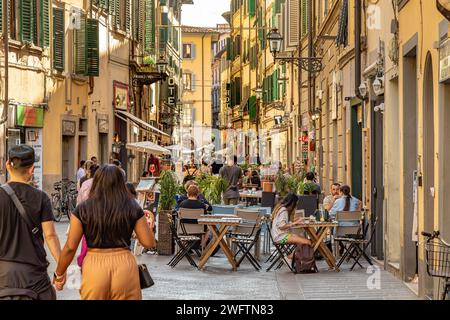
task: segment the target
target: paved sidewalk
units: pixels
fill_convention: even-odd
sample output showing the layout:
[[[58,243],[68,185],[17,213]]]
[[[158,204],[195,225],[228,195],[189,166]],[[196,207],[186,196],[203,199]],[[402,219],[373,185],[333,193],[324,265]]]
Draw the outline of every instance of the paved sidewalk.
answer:
[[[171,257],[146,254],[138,258],[140,263],[146,263],[155,282],[154,286],[143,291],[143,298],[147,300],[164,300],[168,299],[199,300],[207,299],[216,300],[220,299],[279,300],[306,300],[323,299],[327,300],[342,299],[372,299],[376,300],[391,299],[418,299],[416,295],[401,281],[388,272],[378,268],[372,269],[356,269],[353,273],[349,271],[350,266],[344,264],[339,272],[327,270],[325,262],[319,261],[318,265],[320,272],[315,274],[293,274],[284,267],[277,271],[255,271],[249,263],[242,264],[237,272],[232,272],[224,255],[220,254],[210,259],[204,271],[199,271],[195,269],[185,260],[181,262],[173,269],[166,265]],[[80,298],[77,290],[67,288],[62,292],[58,292],[58,298],[65,300],[75,300]],[[67,223],[57,223],[57,230],[63,245],[66,238],[65,234]],[[53,273],[56,264],[50,257],[49,275]]]

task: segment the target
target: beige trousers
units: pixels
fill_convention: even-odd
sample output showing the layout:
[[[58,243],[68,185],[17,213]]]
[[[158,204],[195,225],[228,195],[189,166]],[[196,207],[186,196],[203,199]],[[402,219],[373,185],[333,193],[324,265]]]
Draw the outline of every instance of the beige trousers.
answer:
[[[141,300],[142,296],[140,287],[138,266],[135,258],[129,250],[124,248],[117,249],[89,249],[83,264],[82,271],[82,282],[80,292],[81,300]]]

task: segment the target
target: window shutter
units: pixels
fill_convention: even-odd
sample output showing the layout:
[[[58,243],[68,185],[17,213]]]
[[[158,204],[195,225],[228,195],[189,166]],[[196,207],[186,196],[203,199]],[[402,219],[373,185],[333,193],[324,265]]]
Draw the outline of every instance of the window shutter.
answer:
[[[167,44],[168,38],[168,27],[169,23],[168,14],[163,12],[161,15],[161,21],[162,26],[160,29],[160,47],[164,49]]]
[[[248,0],[248,5],[249,15],[250,17],[254,17],[255,15],[256,0]]]
[[[155,40],[156,38],[155,29],[154,0],[146,0],[145,17],[145,42],[144,46],[146,53],[151,54],[154,52],[155,46]]]
[[[20,38],[22,42],[34,43],[34,17],[33,0],[20,0]]]
[[[308,7],[309,3],[308,0],[302,0],[301,7],[302,13],[301,11],[302,23],[301,28],[302,36],[306,35],[308,32]]]
[[[65,26],[64,13],[64,9],[58,8],[53,8],[53,65],[55,70],[64,71],[65,67]]]
[[[135,16],[138,17],[137,28],[138,29],[137,33],[137,37],[138,41],[144,43],[144,37],[144,33],[146,22],[145,18],[146,14],[146,9],[147,1],[143,0],[136,0],[138,3],[137,8],[138,12],[139,13]],[[144,44],[144,48],[145,48],[145,44]]]
[[[288,15],[289,19],[288,21],[290,22],[288,26],[288,41],[287,46],[290,47],[295,47],[298,45],[300,36],[299,33],[299,21],[300,11],[299,13],[300,5],[300,0],[289,0],[289,13]],[[301,0],[304,1],[310,1],[308,0]]]
[[[282,88],[282,95],[284,96],[286,93],[286,81],[283,81]],[[285,63],[282,67],[283,73],[283,75],[286,75],[286,65]]]
[[[192,125],[194,123],[196,119],[195,114],[196,116],[196,111],[195,109],[197,108],[193,107],[191,109],[191,121]]]
[[[3,0],[0,0],[0,33],[4,32],[3,31]]]
[[[191,44],[191,49],[192,59],[195,59],[196,57],[196,46],[195,44]]]
[[[194,91],[196,90],[196,76],[193,72],[191,75],[191,90]]]
[[[130,32],[131,30],[131,22],[132,18],[131,17],[131,5],[130,0],[126,0],[123,2],[125,6],[125,28],[126,32]]]
[[[96,19],[87,19],[86,24],[86,34],[87,60],[86,75],[91,76],[99,76],[99,62],[100,64],[99,57],[99,21]]]
[[[227,38],[226,40],[227,60],[232,60],[231,43],[231,38]]]
[[[121,25],[120,8],[120,0],[109,0],[110,8],[110,13],[112,17],[112,22],[113,28],[118,29],[120,29]]]
[[[94,3],[98,8],[107,9],[107,1],[109,0],[94,0]]]
[[[74,30],[74,34],[75,56],[75,73],[79,75],[86,75],[86,16],[82,15],[80,18],[80,28]]]
[[[42,0],[41,2],[40,19],[40,42],[41,47],[49,47],[50,45],[50,7],[49,0]]]

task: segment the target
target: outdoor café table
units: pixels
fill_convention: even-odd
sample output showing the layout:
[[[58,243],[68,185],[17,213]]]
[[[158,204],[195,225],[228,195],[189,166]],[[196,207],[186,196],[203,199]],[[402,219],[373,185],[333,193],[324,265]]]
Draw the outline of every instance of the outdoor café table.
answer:
[[[241,223],[241,219],[236,216],[226,215],[221,216],[214,216],[202,217],[198,220],[198,224],[206,225],[211,232],[212,232],[213,238],[212,240],[206,248],[200,259],[198,266],[200,270],[202,269],[217,247],[220,245],[228,260],[232,267],[232,271],[236,271],[237,267],[237,263],[231,250],[224,238],[226,234],[231,227],[237,226]]]
[[[319,251],[326,261],[330,268],[334,269],[335,271],[339,271],[339,268],[336,267],[336,262],[335,258],[332,253],[323,241],[329,231],[338,226],[338,222],[313,222],[307,223],[304,222],[291,228],[294,229],[304,229],[309,236],[312,243],[313,248],[314,252]]]
[[[246,200],[246,205],[249,206],[250,199],[256,199],[260,202],[262,198],[262,191],[248,192],[250,191],[240,191],[240,198],[242,198]]]

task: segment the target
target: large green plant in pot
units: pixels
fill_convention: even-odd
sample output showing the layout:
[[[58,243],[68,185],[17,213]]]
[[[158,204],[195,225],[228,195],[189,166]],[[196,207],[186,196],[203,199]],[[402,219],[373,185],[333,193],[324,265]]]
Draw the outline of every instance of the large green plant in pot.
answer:
[[[160,187],[159,209],[158,216],[158,244],[157,246],[158,254],[163,255],[170,255],[174,253],[174,245],[169,223],[168,217],[171,213],[176,203],[175,196],[179,190],[179,186],[175,174],[171,171],[162,171],[160,177],[159,183]]]
[[[276,190],[282,197],[286,196],[289,191],[288,188],[288,181],[287,177],[283,174],[279,172],[276,178],[275,183]]]
[[[228,187],[228,183],[224,179],[220,177],[207,174],[204,174],[199,177],[196,180],[199,186],[200,190],[208,201],[212,204],[220,204],[222,199],[222,194]]]

